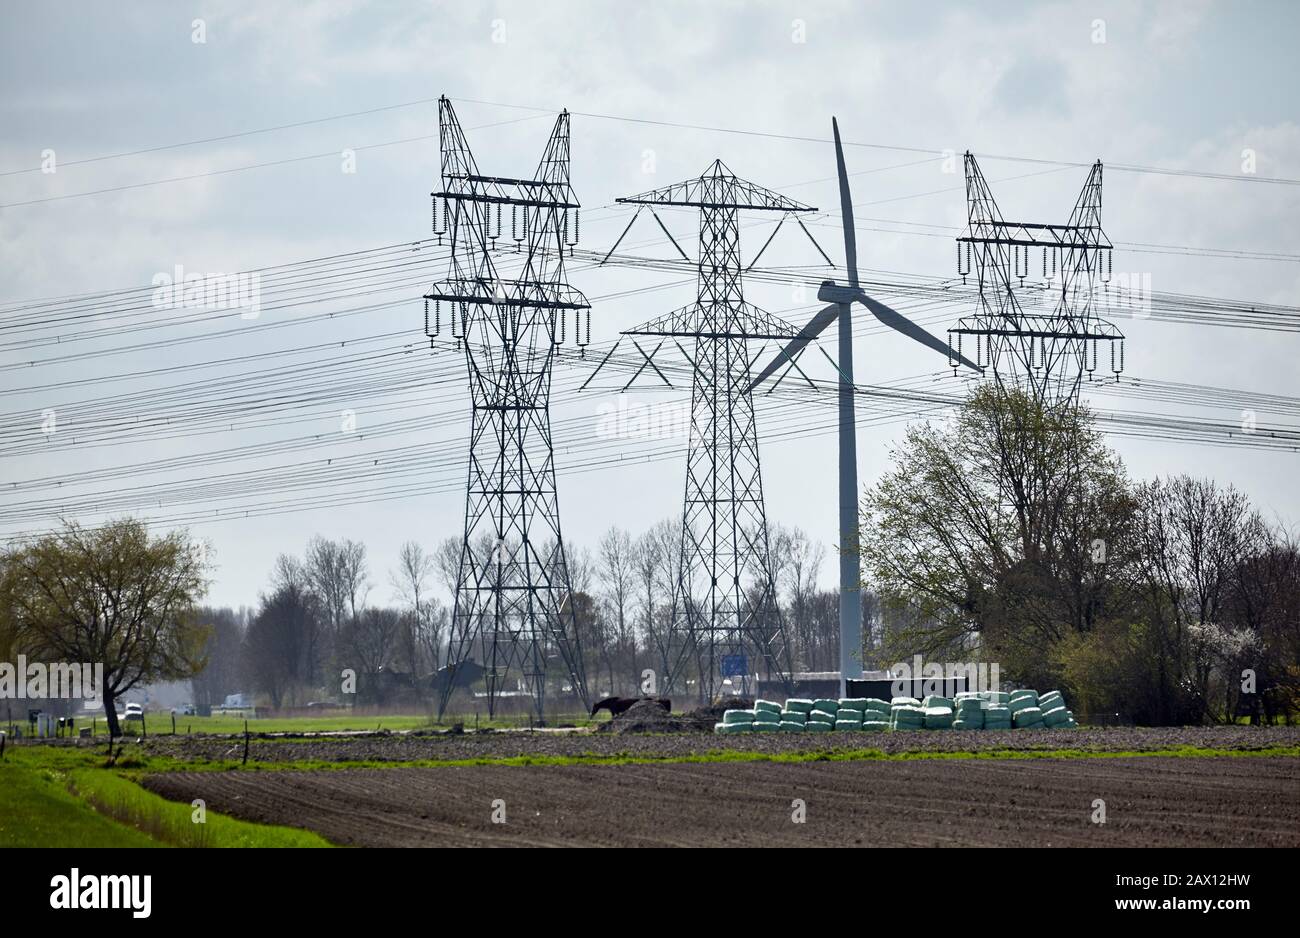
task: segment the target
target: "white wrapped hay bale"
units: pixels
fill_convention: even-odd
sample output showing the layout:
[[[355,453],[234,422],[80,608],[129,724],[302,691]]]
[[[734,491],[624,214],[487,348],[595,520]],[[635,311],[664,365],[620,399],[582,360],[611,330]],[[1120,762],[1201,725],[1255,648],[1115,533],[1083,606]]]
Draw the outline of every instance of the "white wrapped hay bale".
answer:
[[[867,714],[876,713],[881,714],[887,719],[891,712],[892,707],[890,702],[876,698],[867,698],[864,713]]]
[[[1042,720],[1043,724],[1050,728],[1060,726],[1066,723],[1072,718],[1070,714],[1063,705],[1059,705],[1052,709],[1042,712]]]
[[[893,708],[891,716],[891,724],[894,729],[922,729],[924,721],[924,711],[917,705],[901,705]]]
[[[754,722],[755,714],[753,710],[729,709],[724,711],[722,723],[727,724],[751,724]]]
[[[977,697],[967,697],[957,701],[958,705],[953,724],[954,729],[982,729],[984,725],[985,712],[984,707],[984,702]]]
[[[823,723],[833,727],[836,720],[836,713],[819,709],[815,709],[808,714],[808,723],[814,722]]]
[[[1036,707],[1026,707],[1014,712],[1013,719],[1014,726],[1018,729],[1040,727],[1043,725],[1043,718],[1042,711]]]
[[[932,706],[923,708],[924,716],[923,720],[925,729],[946,729],[951,727],[954,721],[954,712],[951,707],[943,706]]]
[[[1012,729],[1012,715],[1008,706],[991,705],[983,711],[983,729]]]

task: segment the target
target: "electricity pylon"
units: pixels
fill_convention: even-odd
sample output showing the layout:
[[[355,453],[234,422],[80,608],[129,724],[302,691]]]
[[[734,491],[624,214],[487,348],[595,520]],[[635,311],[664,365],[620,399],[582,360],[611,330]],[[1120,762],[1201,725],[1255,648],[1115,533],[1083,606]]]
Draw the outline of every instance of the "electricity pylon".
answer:
[[[733,691],[750,692],[750,676],[761,672],[788,684],[791,664],[785,625],[776,602],[751,383],[755,354],[750,347],[752,340],[789,340],[799,333],[794,326],[745,301],[743,294],[739,220],[741,210],[798,213],[816,210],[735,176],[721,161],[716,161],[699,177],[615,201],[644,207],[667,206],[694,207],[700,209],[700,246],[696,302],[625,332],[652,369],[654,356],[666,342],[680,350],[691,364],[692,390],[682,527],[674,608],[679,612],[669,627],[670,667],[664,689],[677,687],[691,661],[699,667],[699,696],[710,700],[730,677]],[[644,335],[659,341],[648,355],[636,340]]]
[[[1112,245],[1101,227],[1102,163],[1095,162],[1066,225],[1005,222],[973,154],[964,154],[969,228],[957,239],[958,273],[964,278],[974,273],[979,291],[977,312],[949,331],[959,352],[967,337],[973,338],[975,362],[990,365],[999,384],[1022,388],[1045,408],[1076,405],[1084,374],[1091,379],[1098,366],[1098,345],[1109,343],[1111,372],[1118,375],[1124,368],[1124,336],[1114,325],[1097,316],[1097,282],[1110,282]],[[1033,250],[1042,249],[1042,294],[1033,305],[1048,311],[1026,312],[1022,297]]]
[[[567,284],[563,257],[576,241],[578,204],[569,181],[569,112],[559,114],[532,180],[481,175],[450,102],[444,96],[439,103],[442,190],[434,193],[434,232],[450,239],[449,273],[426,293],[426,334],[439,335],[444,305],[450,314],[452,334],[465,354],[472,400],[472,420],[465,520],[449,650],[449,670],[438,705],[441,714],[455,685],[455,675],[476,648],[483,654],[490,716],[516,671],[531,695],[538,719],[544,719],[548,659],[558,654],[573,691],[588,706],[587,691],[571,599],[571,584],[560,527],[549,410],[553,358],[564,331],[564,317],[572,315],[581,340],[579,316],[591,317],[585,296]],[[513,252],[500,245],[505,207],[510,208]],[[520,268],[508,277],[498,268],[514,260]]]

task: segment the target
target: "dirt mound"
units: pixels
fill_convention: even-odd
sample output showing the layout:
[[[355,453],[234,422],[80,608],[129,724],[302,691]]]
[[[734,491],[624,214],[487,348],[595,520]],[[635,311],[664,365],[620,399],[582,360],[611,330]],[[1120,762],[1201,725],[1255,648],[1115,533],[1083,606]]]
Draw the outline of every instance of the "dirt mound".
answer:
[[[638,701],[627,710],[609,721],[598,726],[597,731],[617,734],[640,733],[672,733],[700,731],[701,727],[689,715],[685,717],[668,713],[655,699],[646,699]],[[712,722],[706,727],[712,731]]]
[[[738,697],[720,698],[712,704],[701,707],[687,714],[688,718],[698,723],[707,723],[707,729],[712,730],[715,723],[722,722],[724,711],[731,709],[752,709],[754,705],[754,700]]]

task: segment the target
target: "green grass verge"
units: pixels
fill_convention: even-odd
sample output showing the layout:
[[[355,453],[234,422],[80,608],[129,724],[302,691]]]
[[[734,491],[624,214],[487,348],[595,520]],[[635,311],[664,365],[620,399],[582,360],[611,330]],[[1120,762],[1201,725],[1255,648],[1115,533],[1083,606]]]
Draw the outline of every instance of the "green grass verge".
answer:
[[[207,809],[205,823],[194,823],[194,806],[169,801],[138,786],[129,760],[106,767],[104,753],[39,746],[11,747],[0,765],[0,789],[3,807],[0,811],[0,847],[327,847],[332,845],[312,832],[240,821]]]
[[[47,770],[37,770],[6,759],[0,766],[0,848],[66,846],[93,847],[150,847],[158,845],[144,833],[124,826],[99,814],[88,804],[69,793],[65,778]]]

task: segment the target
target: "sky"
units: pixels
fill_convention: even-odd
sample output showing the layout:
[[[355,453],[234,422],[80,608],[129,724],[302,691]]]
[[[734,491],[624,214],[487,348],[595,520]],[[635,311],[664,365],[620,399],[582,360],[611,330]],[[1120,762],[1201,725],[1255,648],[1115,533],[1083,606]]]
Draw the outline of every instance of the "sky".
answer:
[[[582,246],[607,251],[631,216],[614,199],[698,175],[717,157],[739,175],[831,214],[811,216],[808,229],[834,260],[841,258],[830,119],[838,117],[854,188],[860,266],[882,277],[953,278],[954,238],[966,217],[959,153],[975,153],[1006,218],[1064,223],[1094,159],[1106,164],[1102,217],[1119,272],[1149,278],[1152,290],[1294,305],[1300,283],[1300,187],[1258,178],[1300,179],[1299,8],[1289,2],[946,3],[782,2],[258,3],[4,4],[0,21],[0,326],[0,426],[9,445],[0,455],[0,538],[47,529],[62,515],[89,520],[126,513],[165,520],[191,511],[190,531],[209,542],[215,567],[210,602],[253,605],[279,552],[299,553],[312,535],[360,540],[369,547],[373,603],[394,599],[388,576],[403,540],[432,546],[461,532],[469,398],[462,359],[423,344],[421,284],[379,272],[375,308],[327,319],[333,285],[321,271],[318,302],[207,321],[190,309],[147,313],[152,330],[130,331],[129,317],[51,319],[18,334],[10,327],[32,299],[147,287],[159,273],[255,270],[428,238],[430,191],[438,187],[437,96],[450,97],[485,174],[531,175],[558,110],[572,111],[572,182],[583,205]],[[619,398],[612,390],[576,390],[593,363],[568,363],[553,400],[560,507],[566,541],[589,549],[612,524],[636,533],[681,512],[684,455],[647,462],[645,440],[614,441],[615,466],[574,470]],[[1300,339],[1293,333],[1166,322],[1124,314],[1126,377],[1294,396]],[[1115,437],[1112,442],[1135,478],[1188,471],[1238,485],[1271,518],[1300,521],[1296,452]],[[774,435],[761,449],[769,519],[832,545],[836,526],[834,437]],[[571,263],[570,282],[592,300],[593,343],[691,301],[695,287],[678,272]],[[377,480],[333,485],[317,507],[303,486],[297,511],[239,518],[282,479],[373,454],[383,468],[405,446],[408,490],[374,501]],[[935,354],[897,335],[872,331],[856,340],[857,379],[880,385],[914,378],[939,391],[962,390]],[[882,415],[860,404],[859,471],[864,485],[880,477],[911,413]],[[782,282],[749,280],[745,298],[800,325],[817,306]],[[1100,393],[1096,406],[1238,421],[1239,412]],[[354,381],[312,363],[378,348],[377,335],[407,347]],[[783,228],[762,263],[788,267],[821,263],[803,234]],[[192,381],[229,379],[192,409],[172,417],[157,396]],[[668,260],[676,254],[643,215],[620,250]],[[698,219],[685,209],[661,217],[689,255],[695,251]],[[775,220],[747,216],[741,249],[751,259]],[[247,377],[250,370],[292,362],[278,393]],[[971,309],[956,301],[922,320],[936,334]],[[189,502],[179,482],[197,474],[224,487]],[[627,399],[671,409],[687,399],[681,388]],[[278,407],[274,396],[312,386],[311,408]],[[777,400],[760,404],[760,437],[784,412]],[[1191,170],[1225,178],[1125,170],[1133,166]],[[254,416],[237,408],[242,386],[263,409]],[[809,374],[828,379],[831,365],[815,354]],[[420,490],[422,459],[440,482]],[[1294,422],[1264,409],[1260,424]],[[408,423],[367,439],[400,415]],[[309,436],[299,450],[267,450]]]

